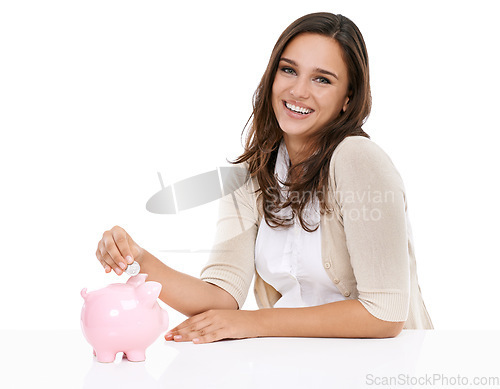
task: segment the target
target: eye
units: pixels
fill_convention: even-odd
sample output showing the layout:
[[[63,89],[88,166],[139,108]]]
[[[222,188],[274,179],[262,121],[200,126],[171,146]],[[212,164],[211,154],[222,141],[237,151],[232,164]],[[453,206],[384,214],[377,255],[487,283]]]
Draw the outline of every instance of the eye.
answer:
[[[294,75],[296,74],[295,70],[289,67],[288,67],[284,66],[286,67],[281,67],[280,69],[283,73],[287,74]]]
[[[327,78],[323,77],[316,77],[315,80],[317,80],[319,83],[324,84],[331,84],[331,83]]]

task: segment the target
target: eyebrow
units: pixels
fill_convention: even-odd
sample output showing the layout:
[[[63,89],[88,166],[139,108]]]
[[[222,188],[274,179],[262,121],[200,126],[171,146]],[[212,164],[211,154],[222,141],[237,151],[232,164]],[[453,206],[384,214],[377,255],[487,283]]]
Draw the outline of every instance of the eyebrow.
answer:
[[[324,69],[319,68],[315,68],[314,71],[323,74],[332,76],[338,80],[338,78],[337,74],[334,73]],[[298,64],[294,61],[290,59],[283,57],[279,59],[281,60],[279,61],[284,61],[294,66],[297,66],[298,68]]]

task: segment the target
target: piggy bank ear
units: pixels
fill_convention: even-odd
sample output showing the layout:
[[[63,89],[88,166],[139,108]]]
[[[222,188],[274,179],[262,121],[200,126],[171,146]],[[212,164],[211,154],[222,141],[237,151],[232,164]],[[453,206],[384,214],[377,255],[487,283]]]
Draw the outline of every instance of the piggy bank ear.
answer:
[[[136,287],[140,285],[145,283],[147,278],[148,274],[142,273],[139,274],[135,276],[131,276],[127,281],[126,284],[132,285],[132,286]]]
[[[162,287],[160,283],[155,281],[149,281],[144,283],[136,288],[136,293],[140,302],[141,303],[151,307],[155,304],[157,299],[159,296]]]

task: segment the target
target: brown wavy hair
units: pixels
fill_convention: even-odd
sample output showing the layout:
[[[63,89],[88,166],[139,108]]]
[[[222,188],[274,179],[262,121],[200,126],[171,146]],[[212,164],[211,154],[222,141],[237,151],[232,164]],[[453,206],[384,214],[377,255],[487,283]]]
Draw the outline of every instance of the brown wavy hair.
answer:
[[[331,210],[327,200],[326,192],[328,185],[330,160],[335,149],[342,140],[349,136],[359,135],[370,138],[361,128],[368,117],[371,107],[371,96],[369,80],[369,68],[367,52],[362,34],[354,23],[345,16],[322,12],[306,15],[296,20],[284,30],[274,47],[266,70],[253,96],[253,112],[244,129],[249,129],[246,140],[243,154],[231,163],[240,163],[247,162],[250,176],[257,178],[259,184],[258,195],[263,197],[263,208],[265,220],[270,227],[287,226],[293,224],[293,218],[297,215],[303,229],[309,232],[316,230],[319,226],[311,227],[304,216],[304,210],[308,202],[317,196],[322,214]],[[321,129],[313,134],[308,141],[309,156],[290,168],[287,180],[284,184],[289,191],[286,199],[280,193],[280,187],[274,172],[279,146],[283,137],[283,133],[278,124],[272,105],[272,87],[282,54],[289,42],[298,35],[306,32],[314,33],[333,38],[339,43],[342,49],[342,56],[348,70],[349,88],[349,103],[346,110]],[[290,206],[292,210],[291,216],[283,219],[276,213]]]

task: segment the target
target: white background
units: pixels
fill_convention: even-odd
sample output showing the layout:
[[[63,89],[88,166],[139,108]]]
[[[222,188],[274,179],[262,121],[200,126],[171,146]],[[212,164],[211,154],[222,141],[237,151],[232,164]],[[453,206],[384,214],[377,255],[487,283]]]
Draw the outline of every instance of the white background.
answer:
[[[0,162],[1,176],[0,227],[2,275],[0,286],[2,309],[1,329],[78,329],[82,300],[79,293],[83,287],[94,289],[126,279],[105,274],[94,253],[103,232],[116,224],[125,228],[138,243],[176,269],[198,276],[207,254],[176,254],[165,250],[209,250],[212,243],[217,202],[175,215],[154,215],[145,210],[146,201],[160,189],[157,172],[161,172],[165,185],[219,167],[242,152],[241,132],[251,112],[251,97],[264,71],[274,43],[283,29],[302,14],[319,11],[338,12],[354,20],[364,35],[370,58],[374,109],[364,129],[390,155],[405,181],[415,242],[419,280],[424,299],[437,329],[499,329],[497,280],[500,269],[498,247],[498,206],[499,126],[497,119],[500,62],[496,51],[500,34],[494,1],[461,2],[457,1],[258,1],[240,2],[196,1],[18,1],[0,2]],[[245,308],[256,308],[251,292]],[[183,319],[173,313],[173,322]]]

